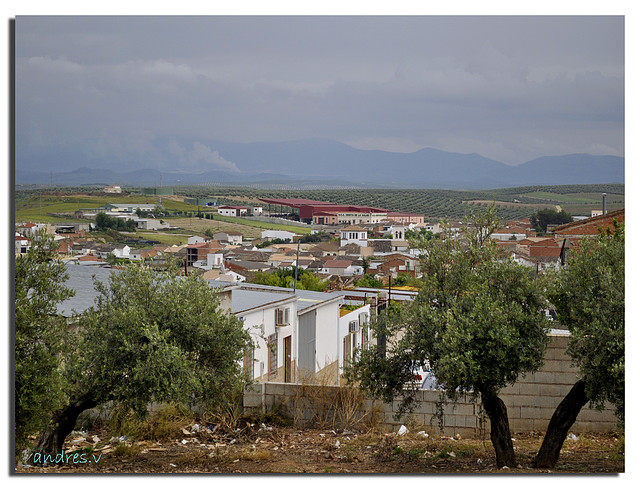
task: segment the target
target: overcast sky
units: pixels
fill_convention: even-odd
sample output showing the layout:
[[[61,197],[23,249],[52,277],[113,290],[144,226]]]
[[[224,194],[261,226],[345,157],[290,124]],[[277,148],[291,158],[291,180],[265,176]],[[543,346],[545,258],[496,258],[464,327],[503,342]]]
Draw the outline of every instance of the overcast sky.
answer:
[[[15,17],[15,90],[17,165],[23,148],[38,150],[56,149],[78,150],[105,160],[136,156],[149,160],[159,149],[158,140],[173,140],[172,149],[185,165],[209,164],[234,171],[234,164],[219,157],[210,141],[258,142],[320,138],[342,142],[357,148],[409,152],[425,147],[464,153],[476,153],[510,164],[519,164],[540,156],[579,153],[624,156],[624,17],[477,17],[29,17]],[[184,137],[196,141],[187,147],[180,144]]]

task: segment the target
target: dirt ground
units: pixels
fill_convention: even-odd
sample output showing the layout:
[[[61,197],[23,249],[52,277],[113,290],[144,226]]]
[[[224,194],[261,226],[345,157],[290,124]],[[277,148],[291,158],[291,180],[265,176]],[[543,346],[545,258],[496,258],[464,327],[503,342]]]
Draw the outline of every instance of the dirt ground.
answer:
[[[43,467],[16,465],[16,473],[280,473],[620,473],[624,472],[624,442],[612,434],[570,436],[565,442],[559,461],[553,470],[532,469],[529,463],[542,441],[542,434],[518,435],[513,440],[519,468],[509,469],[496,466],[494,453],[490,440],[426,436],[418,432],[409,432],[403,435],[326,430],[300,430],[249,424],[244,428],[223,435],[204,428],[199,430],[192,425],[184,428],[181,438],[165,441],[100,440],[100,432],[73,433],[64,445],[65,463]]]

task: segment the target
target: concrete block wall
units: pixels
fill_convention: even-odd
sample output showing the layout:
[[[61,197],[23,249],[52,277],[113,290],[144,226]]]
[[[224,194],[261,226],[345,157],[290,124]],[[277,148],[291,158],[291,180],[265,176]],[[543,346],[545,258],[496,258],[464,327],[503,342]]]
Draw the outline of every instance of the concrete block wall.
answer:
[[[515,433],[523,433],[533,431],[546,431],[548,423],[557,406],[576,381],[576,368],[571,365],[571,360],[565,353],[568,336],[553,336],[547,351],[546,360],[540,371],[526,376],[502,391],[500,396],[507,406],[511,430]],[[401,399],[395,399],[390,405],[368,398],[364,399],[355,417],[362,418],[374,414],[380,419],[376,423],[382,430],[397,431],[402,424],[437,435],[443,434],[449,436],[459,434],[463,437],[478,436],[490,431],[490,424],[484,413],[479,399],[475,400],[465,393],[456,403],[444,397],[439,390],[417,390],[415,409],[396,420],[393,416],[399,411]],[[297,421],[310,423],[319,418],[326,420],[332,415],[341,416],[331,399],[340,391],[338,386],[315,386],[286,383],[257,383],[246,388],[243,403],[245,413],[263,413],[279,406],[291,419],[295,417]],[[601,412],[584,406],[571,432],[611,432],[616,430],[617,420],[612,406],[608,406]],[[333,427],[341,428],[338,420]]]
[[[511,430],[515,432],[545,431],[549,421],[558,405],[573,386],[577,380],[577,368],[573,366],[570,357],[566,355],[566,349],[569,337],[565,335],[551,335],[551,341],[547,349],[544,363],[541,369],[520,379],[512,386],[508,386],[501,391],[500,396],[507,407]],[[608,404],[602,412],[590,408],[587,404],[582,410],[571,429],[572,432],[610,432],[616,430],[617,420],[614,413],[614,408]]]

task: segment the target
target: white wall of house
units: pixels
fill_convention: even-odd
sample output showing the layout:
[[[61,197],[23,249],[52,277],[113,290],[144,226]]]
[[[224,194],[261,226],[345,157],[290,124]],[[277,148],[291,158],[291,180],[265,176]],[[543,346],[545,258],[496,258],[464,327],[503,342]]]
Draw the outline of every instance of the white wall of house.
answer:
[[[136,223],[137,228],[147,230],[158,230],[168,228],[169,224],[165,223],[161,223],[159,219],[139,219]]]
[[[225,232],[218,232],[213,235],[213,239],[220,241],[226,241],[234,245],[242,245],[242,234],[232,234]]]
[[[263,230],[261,234],[262,239],[272,240],[275,239],[281,239],[285,240],[288,239],[293,241],[293,237],[297,235],[292,232],[287,231],[275,230]]]
[[[356,357],[355,350],[367,347],[370,342],[371,334],[368,325],[370,321],[370,305],[367,304],[339,318],[338,334],[339,344],[338,353],[339,351],[339,368],[340,374],[344,374],[345,360],[345,340],[349,342],[348,350],[352,353],[350,359],[352,360]],[[356,328],[355,332],[350,332],[350,323],[356,323]]]
[[[188,238],[187,243],[189,245],[201,243],[205,243],[211,240],[207,237],[199,236],[200,235],[196,235]]]
[[[492,233],[490,236],[491,239],[499,241],[508,241],[512,240],[519,241],[527,238],[526,234],[516,233],[511,234],[503,233]]]
[[[360,231],[356,231],[342,230],[340,234],[340,247],[353,243],[358,245],[361,247],[367,247],[368,243],[367,234],[367,230]]]
[[[112,252],[113,255],[117,258],[129,258],[131,250],[129,246],[127,245],[126,245],[121,248],[115,248]]]
[[[389,232],[394,240],[404,240],[405,238],[405,232],[407,227],[403,226],[393,225],[389,227]]]
[[[276,343],[277,369],[284,367],[284,338],[288,336],[292,336],[291,342],[292,346],[292,358],[297,358],[297,338],[294,333],[296,326],[296,303],[292,301],[289,303],[267,306],[257,310],[236,314],[243,321],[244,327],[251,335],[254,343],[254,378],[258,378],[269,373],[269,349],[267,342],[270,336],[276,335]],[[287,308],[289,312],[290,325],[282,326],[276,326],[275,321],[275,310],[278,308]]]
[[[252,209],[252,214],[255,216],[262,215],[263,211],[263,207],[261,206],[254,206]]]
[[[225,216],[236,216],[236,212],[235,209],[218,208],[218,214]]]
[[[217,267],[221,266],[224,260],[223,254],[219,253],[210,253],[208,254],[207,255],[207,266],[213,267]]]
[[[129,256],[128,256],[130,260],[141,260],[141,251],[139,250],[132,250],[131,252],[130,250]]]
[[[312,311],[306,313],[316,313],[316,351],[315,355],[316,365],[316,372],[317,372],[330,365],[339,359],[339,350],[337,349],[338,341],[338,326],[340,301],[336,300],[320,305]]]

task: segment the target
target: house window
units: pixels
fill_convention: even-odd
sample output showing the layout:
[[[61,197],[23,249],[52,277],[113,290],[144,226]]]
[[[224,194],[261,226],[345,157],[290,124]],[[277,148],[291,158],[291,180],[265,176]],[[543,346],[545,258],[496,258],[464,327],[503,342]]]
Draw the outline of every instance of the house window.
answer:
[[[345,367],[351,364],[352,358],[352,334],[347,334],[343,340],[343,363]]]
[[[279,308],[275,310],[275,325],[278,326],[289,325],[289,308]]]
[[[253,380],[254,376],[254,347],[252,346],[246,348],[244,353],[243,364],[244,371],[250,380]]]
[[[277,334],[273,334],[268,337],[268,371],[269,375],[273,375],[277,374],[277,349],[278,345],[277,340]]]

